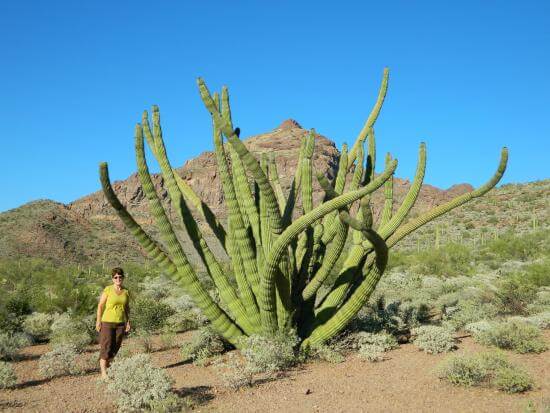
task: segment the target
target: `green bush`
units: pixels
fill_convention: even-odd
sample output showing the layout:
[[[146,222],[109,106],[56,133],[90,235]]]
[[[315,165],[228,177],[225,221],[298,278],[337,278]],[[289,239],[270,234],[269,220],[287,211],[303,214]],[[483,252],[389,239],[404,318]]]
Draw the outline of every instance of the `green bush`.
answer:
[[[532,389],[533,385],[533,380],[526,371],[511,367],[506,368],[502,368],[496,371],[493,381],[494,386],[500,390],[510,393],[520,393]]]
[[[451,351],[456,348],[455,341],[452,332],[445,328],[431,325],[427,325],[419,327],[414,330],[416,337],[414,341],[414,345],[429,354],[434,354]]]
[[[540,331],[537,327],[524,322],[514,320],[499,322],[494,322],[490,328],[474,334],[474,339],[483,345],[494,346],[499,348],[512,350],[518,353],[539,353],[545,351],[547,347],[541,335]]]
[[[134,330],[139,330],[146,331],[151,333],[160,330],[164,325],[167,319],[174,314],[175,311],[168,305],[164,303],[148,297],[138,297],[132,304],[132,322]]]
[[[482,386],[495,387],[500,390],[510,393],[515,393],[527,391],[533,387],[534,383],[529,374],[509,362],[503,354],[499,352],[491,352],[472,355],[458,355],[449,357],[440,364],[438,368],[438,374],[441,379],[446,379],[452,384],[471,387],[472,386]]]
[[[537,313],[539,314],[534,314],[526,318],[527,322],[534,325],[538,328],[543,329],[549,329],[550,327],[550,311],[545,311],[547,312]]]
[[[61,346],[71,346],[81,351],[93,341],[88,324],[85,320],[73,317],[67,312],[56,317],[51,326],[50,342],[54,348]]]
[[[311,356],[312,356],[330,363],[340,363],[346,360],[341,351],[328,344],[320,344],[311,349]]]
[[[20,333],[15,333],[1,332],[0,330],[0,360],[14,360],[17,356],[19,352],[22,348],[31,344],[31,340],[27,335]]]
[[[81,372],[77,364],[77,351],[75,347],[70,345],[63,345],[55,348],[51,351],[41,356],[39,360],[39,371],[42,376],[46,378],[51,378],[61,376],[78,374]]]
[[[488,243],[486,247],[481,251],[480,255],[482,259],[494,254],[501,260],[515,260],[526,261],[537,258],[540,256],[548,256],[548,241],[550,238],[550,230],[543,230],[517,236],[519,235],[511,232],[503,235],[499,238]]]
[[[526,314],[528,311],[528,304],[532,302],[536,298],[537,287],[522,280],[517,278],[510,279],[500,283],[496,292],[496,306],[499,313],[503,315],[514,314]]]
[[[473,257],[470,248],[460,244],[450,243],[438,249],[431,249],[419,252],[410,256],[410,263],[418,273],[429,275],[450,276],[470,274],[473,268],[472,263]]]
[[[269,337],[258,335],[252,335],[246,338],[241,352],[249,364],[251,370],[255,373],[265,373],[270,374],[290,368],[298,361],[296,350],[299,341],[298,337],[294,331],[287,331],[285,332],[279,332],[273,336]]]
[[[221,377],[223,385],[233,390],[238,390],[242,388],[252,386],[254,379],[254,374],[248,363],[240,358],[235,353],[231,353],[224,359],[220,358],[215,364],[219,377]]]
[[[166,318],[164,322],[164,329],[171,331],[175,333],[188,331],[197,329],[205,324],[206,320],[197,309],[189,309],[187,310],[182,310],[175,313]]]
[[[199,365],[204,365],[210,357],[221,354],[225,349],[225,345],[221,336],[208,327],[202,327],[193,334],[190,342],[184,343],[181,347],[181,355],[184,361],[189,360],[193,360],[193,363]]]
[[[17,377],[11,365],[8,363],[0,361],[0,389],[7,389],[11,388],[15,386],[17,382]]]
[[[24,321],[27,316],[33,312],[27,295],[21,294],[16,294],[18,295],[9,296],[4,300],[0,301],[0,330],[10,332],[20,332]]]
[[[164,370],[153,365],[149,356],[141,354],[126,358],[116,359],[108,370],[107,390],[113,397],[119,412],[154,411],[159,411],[159,403],[163,405],[162,401],[168,400],[170,405],[174,402],[171,390],[173,384],[173,380]]]
[[[461,355],[458,355],[447,358],[439,367],[439,377],[447,380],[452,384],[464,386],[477,386],[484,382],[488,377],[488,372],[484,365],[480,361],[477,357],[473,357]]]
[[[36,341],[40,341],[48,339],[50,335],[51,331],[51,326],[54,320],[54,315],[42,313],[35,312],[28,316],[27,316],[22,325],[23,331],[28,334]]]

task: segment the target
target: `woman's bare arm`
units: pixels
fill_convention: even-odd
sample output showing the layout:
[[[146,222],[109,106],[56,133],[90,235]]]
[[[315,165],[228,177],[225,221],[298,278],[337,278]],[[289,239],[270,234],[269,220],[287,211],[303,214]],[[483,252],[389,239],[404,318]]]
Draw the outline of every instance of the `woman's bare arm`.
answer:
[[[101,328],[101,317],[103,313],[106,302],[108,297],[106,293],[104,291],[100,297],[100,299],[98,305],[96,317],[96,330],[99,332]]]
[[[128,300],[126,305],[125,306],[126,323],[125,330],[127,332],[129,332],[131,327],[130,326],[130,298],[128,295]]]

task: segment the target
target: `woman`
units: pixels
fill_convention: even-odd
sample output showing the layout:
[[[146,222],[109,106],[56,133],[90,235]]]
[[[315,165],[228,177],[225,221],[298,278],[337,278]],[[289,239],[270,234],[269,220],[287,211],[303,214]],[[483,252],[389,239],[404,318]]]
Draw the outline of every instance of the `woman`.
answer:
[[[122,268],[117,267],[112,270],[112,278],[113,284],[106,287],[103,291],[98,304],[96,323],[96,329],[100,334],[100,366],[102,378],[107,378],[107,370],[113,357],[116,355],[121,345],[124,334],[130,331],[130,323],[129,319],[130,311],[128,290],[123,288],[124,272]]]

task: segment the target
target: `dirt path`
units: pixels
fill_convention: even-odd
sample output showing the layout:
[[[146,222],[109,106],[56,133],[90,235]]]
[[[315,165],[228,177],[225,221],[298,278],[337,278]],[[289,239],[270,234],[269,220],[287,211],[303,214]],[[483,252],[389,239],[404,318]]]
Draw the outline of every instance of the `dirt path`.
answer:
[[[426,355],[411,345],[404,345],[388,354],[390,359],[379,363],[362,362],[355,356],[349,356],[345,362],[340,364],[313,362],[291,371],[285,377],[236,392],[224,388],[213,367],[201,367],[180,363],[178,349],[152,353],[152,357],[156,365],[166,368],[175,380],[175,388],[181,395],[190,395],[195,402],[195,410],[201,412],[389,412],[523,412],[530,403],[538,407],[539,411],[543,411],[543,406],[550,406],[550,352],[537,355],[519,355],[508,353],[510,360],[520,363],[536,378],[537,388],[523,395],[510,395],[490,389],[478,388],[460,388],[439,381],[434,373],[436,366],[446,355]],[[97,374],[48,380],[41,379],[37,370],[37,357],[49,349],[46,345],[28,347],[24,352],[25,359],[14,364],[19,378],[18,389],[0,391],[0,410],[11,412],[113,412],[114,408],[97,383]],[[485,350],[467,337],[459,345],[458,353]],[[545,332],[546,339],[550,344],[550,332]]]

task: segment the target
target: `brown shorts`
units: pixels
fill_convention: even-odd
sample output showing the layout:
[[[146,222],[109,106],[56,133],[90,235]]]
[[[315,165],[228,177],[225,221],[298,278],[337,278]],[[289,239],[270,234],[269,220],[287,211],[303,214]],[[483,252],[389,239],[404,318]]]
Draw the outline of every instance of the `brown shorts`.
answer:
[[[117,353],[120,348],[125,332],[125,323],[121,323],[101,322],[101,329],[99,334],[100,350],[100,358],[105,360],[112,359]]]

